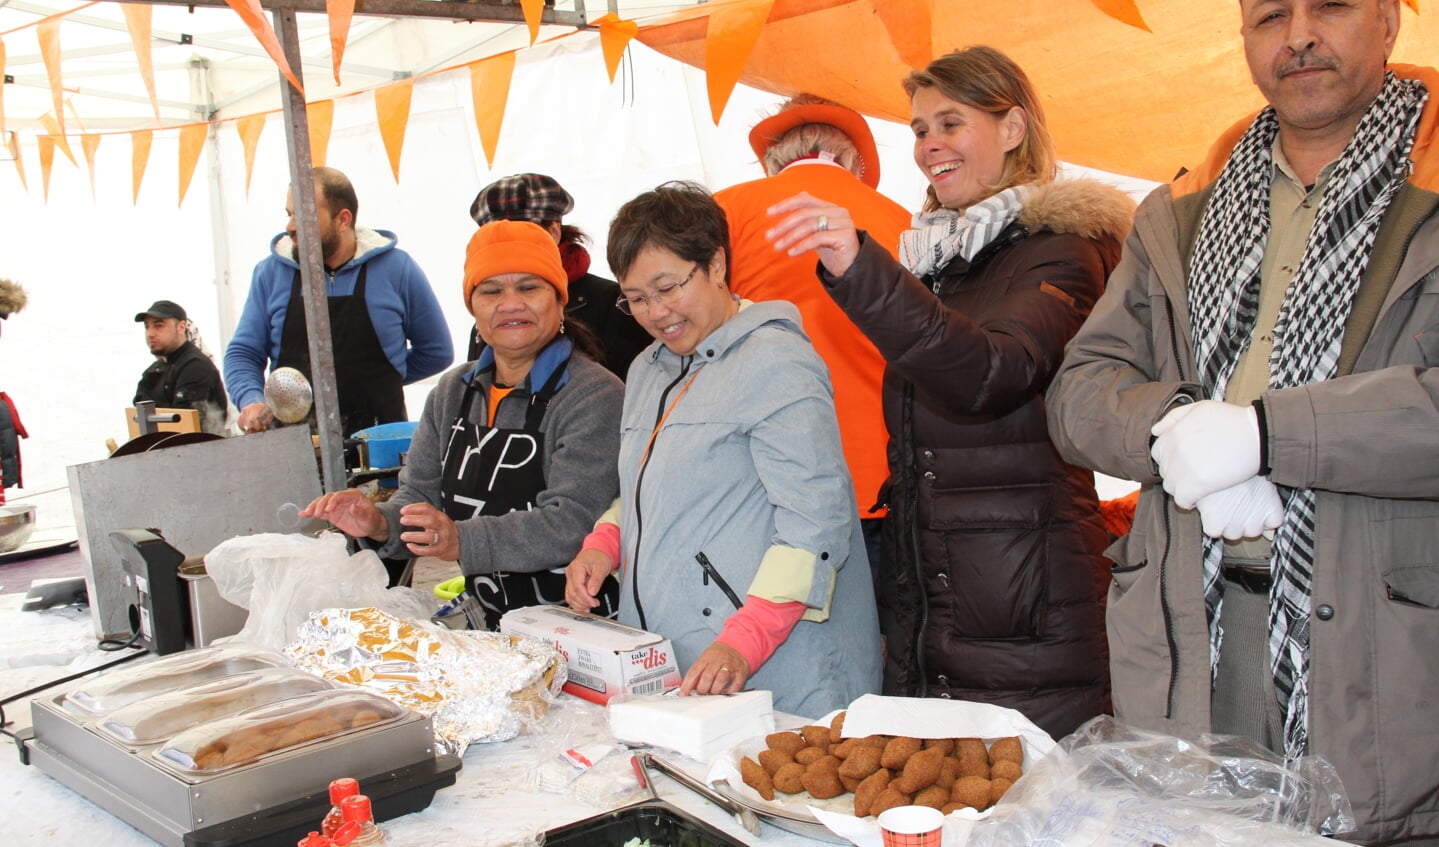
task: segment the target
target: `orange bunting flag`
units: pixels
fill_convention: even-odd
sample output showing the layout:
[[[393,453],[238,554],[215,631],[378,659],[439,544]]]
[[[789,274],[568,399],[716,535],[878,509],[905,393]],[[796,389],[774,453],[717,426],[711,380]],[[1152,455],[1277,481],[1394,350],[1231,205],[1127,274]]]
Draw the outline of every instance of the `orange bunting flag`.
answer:
[[[132,148],[132,160],[133,204],[138,206],[138,196],[149,158],[153,132],[146,130],[131,132]]]
[[[332,128],[334,104],[334,100],[324,100],[306,104],[306,111],[310,142],[312,168],[324,167],[326,159],[328,144]]]
[[[610,81],[613,83],[622,57],[629,43],[637,34],[638,26],[635,22],[621,19],[613,13],[609,13],[597,20],[603,54]]]
[[[0,134],[5,133],[5,120],[3,104],[4,102],[4,86],[3,81],[5,70],[5,62],[6,58],[4,42],[0,39]]]
[[[95,171],[94,167],[95,155],[102,136],[95,134],[86,134],[81,136],[81,144],[83,153],[87,162],[87,169],[89,174],[92,191],[92,200],[96,199],[95,178]]]
[[[715,6],[709,15],[705,51],[706,80],[713,122],[718,125],[728,100],[759,37],[775,0],[742,0]]]
[[[64,126],[63,109],[63,91],[61,67],[61,54],[58,30],[61,17],[50,17],[41,20],[36,26],[36,34],[45,66],[54,104],[54,110],[57,116],[62,135]]]
[[[53,165],[54,147],[54,139],[49,136],[42,135],[37,137],[42,175],[42,185],[44,202],[48,202],[48,192],[51,170]]]
[[[531,45],[535,44],[542,21],[543,12],[545,7],[545,0],[521,0],[523,15],[529,31]]]
[[[932,38],[932,6],[930,0],[872,0],[875,12],[883,24],[894,47],[901,60],[912,69],[923,69],[930,61],[933,53]]]
[[[179,192],[177,206],[182,205],[194,172],[199,156],[203,150],[209,127],[209,123],[198,123],[180,127],[179,144]]]
[[[266,114],[256,114],[242,117],[236,120],[235,125],[241,140],[244,153],[245,167],[245,194],[248,199],[255,157],[259,138],[266,122]]]
[[[374,94],[377,120],[384,145],[387,152],[395,182],[399,182],[400,159],[410,112],[414,79],[410,78],[375,89]]]
[[[1403,2],[1413,10],[1416,14],[1420,14],[1419,0],[1403,0]]]
[[[476,125],[489,166],[493,165],[516,60],[515,52],[507,52],[470,64],[473,107]]]
[[[1097,8],[1107,15],[1123,23],[1147,32],[1153,32],[1144,20],[1138,8],[1135,0],[1091,0]]]
[[[354,11],[355,0],[325,0],[328,17],[334,81],[337,86],[341,84],[340,68]]]
[[[17,173],[23,188],[28,191],[28,184],[26,180],[23,163],[20,144],[17,135],[11,133],[9,136],[9,146],[15,165]]]
[[[39,118],[40,122],[46,131],[52,138],[52,142],[57,145],[72,164],[78,165],[69,145],[61,125],[56,120],[53,114],[47,112]]]
[[[135,52],[138,67],[152,106],[156,121],[161,120],[156,91],[151,49],[152,29],[152,6],[147,4],[121,3],[120,7],[124,15],[128,32]]]
[[[282,48],[259,0],[225,0],[226,4],[236,11],[275,63],[282,74],[288,79],[295,89],[303,94],[303,88],[289,65]]]

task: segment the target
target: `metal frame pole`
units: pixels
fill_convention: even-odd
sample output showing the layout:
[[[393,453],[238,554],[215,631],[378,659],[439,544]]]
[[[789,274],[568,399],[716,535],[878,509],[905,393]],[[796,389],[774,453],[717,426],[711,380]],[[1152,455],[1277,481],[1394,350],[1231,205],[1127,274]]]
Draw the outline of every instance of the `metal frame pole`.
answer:
[[[317,200],[313,176],[308,123],[303,94],[281,74],[280,79],[284,93],[283,112],[289,136],[289,156],[293,209],[296,215],[303,297],[309,346],[314,408],[319,437],[322,487],[326,493],[344,489],[346,476],[343,459],[343,437],[338,406],[327,292],[318,225]],[[292,71],[303,82],[296,13],[292,8],[273,12],[275,30]]]

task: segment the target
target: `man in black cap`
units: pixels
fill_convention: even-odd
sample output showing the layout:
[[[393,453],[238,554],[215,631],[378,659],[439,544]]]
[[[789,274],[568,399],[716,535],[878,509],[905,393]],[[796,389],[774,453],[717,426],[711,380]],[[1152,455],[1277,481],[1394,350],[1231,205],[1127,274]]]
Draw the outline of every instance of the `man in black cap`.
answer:
[[[146,343],[157,361],[145,370],[137,386],[134,402],[152,401],[160,408],[193,408],[200,412],[203,431],[223,435],[226,418],[226,398],[220,374],[213,361],[189,339],[190,324],[184,309],[172,301],[160,300],[135,315],[135,321],[144,323]]]
[[[653,340],[630,316],[615,308],[621,293],[616,282],[588,273],[591,258],[585,246],[590,238],[577,227],[562,224],[561,219],[574,208],[574,199],[553,177],[535,173],[523,173],[502,178],[481,189],[470,209],[470,215],[479,226],[498,220],[527,221],[545,228],[558,244],[564,269],[568,278],[568,299],[564,314],[565,319],[581,324],[598,338],[604,354],[603,365],[623,380],[634,357]],[[481,345],[477,333],[472,329],[468,359],[477,359]]]

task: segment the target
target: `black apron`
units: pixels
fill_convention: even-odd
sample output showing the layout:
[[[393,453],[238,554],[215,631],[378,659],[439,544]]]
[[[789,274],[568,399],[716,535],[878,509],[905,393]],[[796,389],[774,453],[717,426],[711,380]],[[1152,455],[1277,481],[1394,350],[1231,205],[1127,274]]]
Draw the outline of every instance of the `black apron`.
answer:
[[[564,373],[567,362],[558,367],[543,387],[530,397],[523,430],[482,426],[469,417],[481,382],[476,376],[467,386],[446,447],[440,491],[442,509],[456,523],[478,516],[497,516],[520,510],[530,510],[547,486],[543,471],[544,439],[541,421]],[[466,591],[480,603],[486,629],[498,631],[500,618],[507,610],[537,605],[564,605],[566,580],[563,565],[557,569],[528,573],[504,572],[466,576]],[[619,582],[607,579],[594,614],[612,618],[618,613]]]
[[[377,424],[408,420],[403,391],[403,380],[386,355],[373,326],[366,302],[367,264],[362,264],[352,295],[327,297],[338,400],[343,438]],[[294,367],[313,382],[300,272],[296,269],[282,333],[280,352],[276,367]]]

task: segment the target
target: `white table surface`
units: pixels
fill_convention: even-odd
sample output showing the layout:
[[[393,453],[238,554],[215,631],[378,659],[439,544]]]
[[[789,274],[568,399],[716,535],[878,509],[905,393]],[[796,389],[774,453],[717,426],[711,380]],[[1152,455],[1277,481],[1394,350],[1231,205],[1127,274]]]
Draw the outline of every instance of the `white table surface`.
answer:
[[[527,787],[539,758],[557,749],[561,739],[573,743],[610,740],[601,708],[567,696],[558,702],[537,732],[501,743],[473,745],[466,754],[455,785],[440,791],[427,809],[381,824],[392,847],[484,847],[533,844],[537,833],[605,811],[569,795],[544,792]],[[0,807],[4,807],[4,845],[105,845],[111,847],[154,844],[148,837],[34,767],[23,766],[10,738],[0,738]],[[101,652],[95,647],[88,612],[71,610],[19,612],[22,594],[0,595],[0,700],[28,688],[116,659],[119,654]],[[748,834],[729,815],[661,774],[654,779],[661,798],[746,843],[771,847],[813,847],[822,843],[762,824],[762,839]],[[5,707],[11,732],[30,726],[29,705],[18,703]],[[669,753],[665,757],[702,776],[704,766]],[[633,792],[621,798],[625,803],[645,798]],[[44,696],[62,691],[78,682],[44,692]]]

